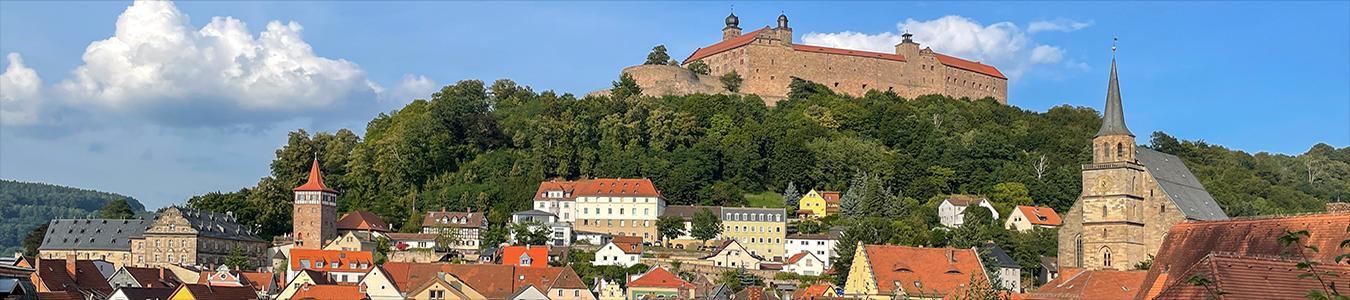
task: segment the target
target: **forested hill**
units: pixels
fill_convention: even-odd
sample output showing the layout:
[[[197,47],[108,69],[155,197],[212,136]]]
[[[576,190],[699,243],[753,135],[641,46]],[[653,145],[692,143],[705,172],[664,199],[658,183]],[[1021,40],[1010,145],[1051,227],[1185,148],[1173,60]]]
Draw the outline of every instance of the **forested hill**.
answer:
[[[0,180],[0,246],[8,256],[18,249],[24,236],[38,226],[52,219],[63,218],[74,218],[99,217],[100,209],[110,202],[117,200],[126,200],[132,212],[142,212],[146,209],[143,204],[131,197],[112,193],[39,183],[22,182],[7,180]]]
[[[363,138],[346,129],[331,133],[292,132],[270,166],[273,174],[240,191],[202,195],[189,200],[190,206],[235,213],[262,226],[268,235],[290,231],[290,189],[301,183],[316,152],[329,185],[341,191],[340,210],[364,209],[385,217],[392,225],[417,224],[420,213],[431,210],[489,210],[489,217],[499,225],[511,212],[528,209],[537,183],[551,178],[616,177],[652,177],[671,204],[745,205],[744,194],[766,191],[781,192],[790,183],[801,189],[843,190],[861,174],[898,195],[893,209],[918,211],[934,204],[937,196],[954,193],[987,194],[1002,207],[1018,203],[1044,205],[1064,212],[1080,193],[1080,166],[1090,160],[1089,140],[1100,124],[1099,112],[1087,107],[1060,106],[1038,113],[985,100],[971,101],[932,95],[910,100],[876,91],[860,98],[835,94],[823,85],[794,81],[789,99],[767,108],[756,96],[708,95],[641,97],[632,81],[620,80],[611,96],[576,98],[570,94],[538,93],[505,79],[489,85],[473,79],[445,87],[426,100],[417,100],[369,122]],[[1318,211],[1326,199],[1350,199],[1350,149],[1318,145],[1302,155],[1250,154],[1200,142],[1180,141],[1161,133],[1140,137],[1140,143],[1181,156],[1231,216]]]

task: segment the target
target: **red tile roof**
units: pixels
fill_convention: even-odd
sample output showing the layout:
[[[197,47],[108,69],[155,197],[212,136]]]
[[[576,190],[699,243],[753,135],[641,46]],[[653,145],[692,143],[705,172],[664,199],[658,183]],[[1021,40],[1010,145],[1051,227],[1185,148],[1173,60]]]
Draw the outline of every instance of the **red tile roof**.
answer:
[[[1140,292],[1139,286],[1143,283],[1146,271],[1088,270],[1077,268],[1062,268],[1059,277],[1044,284],[1034,293],[1027,295],[1027,299],[1099,299],[1103,300],[1126,299],[1132,299]]]
[[[1156,297],[1162,299],[1187,299],[1208,300],[1216,292],[1222,292],[1222,299],[1302,299],[1308,291],[1322,288],[1320,283],[1314,278],[1299,278],[1304,271],[1297,268],[1298,260],[1275,258],[1244,257],[1224,254],[1209,255],[1187,270],[1181,272],[1177,278],[1188,279],[1198,275],[1208,279],[1214,283],[1208,288],[1192,284],[1186,281],[1176,281],[1162,289]],[[1350,265],[1342,264],[1318,264],[1318,271],[1334,273],[1338,279],[1350,277]]]
[[[253,287],[256,291],[263,292],[267,292],[274,286],[278,285],[277,281],[279,280],[278,276],[275,276],[273,272],[240,272],[247,285]]]
[[[584,185],[579,185],[574,195],[578,197],[585,196],[607,196],[630,197],[661,197],[661,193],[656,188],[650,179],[644,178],[599,178],[586,181]]]
[[[979,73],[1001,79],[1007,79],[997,68],[977,62],[975,62],[959,58],[938,53],[934,53],[939,62],[946,66],[952,67],[965,70]]]
[[[368,272],[375,264],[371,252],[359,251],[326,250],[314,249],[296,249],[292,248],[290,252],[290,259],[291,269],[296,270],[307,269],[326,272]],[[309,267],[302,267],[301,260],[309,262]],[[337,267],[332,266],[333,263],[338,263]]]
[[[401,291],[409,291],[430,281],[435,279],[438,272],[452,274],[489,299],[505,299],[525,285],[533,285],[544,291],[554,288],[584,289],[585,285],[574,271],[565,267],[518,267],[506,265],[480,264],[408,263],[398,262],[390,262],[381,266]]]
[[[212,286],[196,284],[184,284],[179,287],[170,298],[173,299],[178,299],[180,293],[186,293],[192,295],[194,299],[201,300],[257,300],[258,296],[254,289],[250,287],[240,287]]]
[[[829,299],[836,295],[833,289],[833,287],[827,284],[814,284],[794,292],[792,299],[801,299],[805,300],[818,299]]]
[[[777,300],[779,299],[775,293],[765,291],[764,287],[754,286],[746,287],[735,295],[732,299],[745,300]]]
[[[1060,217],[1052,208],[1044,207],[1039,207],[1020,205],[1015,208],[1021,212],[1028,220],[1032,225],[1055,226],[1059,226],[1063,223]]]
[[[810,255],[815,256],[809,252],[800,252],[790,257],[786,262],[788,264],[794,264],[798,262],[800,260]]]
[[[358,230],[367,231],[390,232],[388,224],[383,221],[379,216],[367,211],[355,210],[346,214],[336,222],[336,228],[340,230]]]
[[[483,213],[479,212],[449,212],[443,211],[441,212],[429,212],[424,218],[422,222],[422,227],[448,227],[471,228],[487,228],[488,222]]]
[[[643,250],[642,245],[642,237],[617,235],[610,241],[622,250],[626,254],[641,254]]]
[[[360,299],[368,299],[363,292],[360,291],[360,287],[355,285],[309,285],[307,284],[300,287],[290,299],[295,300],[337,300]]]
[[[131,276],[139,283],[141,287],[150,288],[176,287],[180,283],[178,278],[170,271],[160,268],[128,267],[124,267]]]
[[[531,262],[529,266],[534,267],[548,266],[548,246],[509,246],[501,249],[502,253],[502,265],[523,266],[521,256],[527,256],[530,258]]]
[[[946,295],[956,291],[970,281],[971,276],[987,278],[975,249],[934,248],[922,248],[903,246],[881,245],[864,245],[864,250],[880,292],[889,293],[902,289],[912,295],[937,296]]]
[[[1347,227],[1350,222],[1350,213],[1341,213],[1225,220],[1215,221],[1197,221],[1178,224],[1172,227],[1160,247],[1142,288],[1150,294],[1156,294],[1164,287],[1187,279],[1180,276],[1167,275],[1171,272],[1183,272],[1213,253],[1218,253],[1254,257],[1272,257],[1296,255],[1292,248],[1282,246],[1277,239],[1287,231],[1307,230],[1311,235],[1303,240],[1308,245],[1317,247],[1321,252],[1303,252],[1312,261],[1332,261],[1339,252],[1330,250],[1338,248],[1340,242],[1350,238]]]
[[[801,44],[795,44],[791,47],[796,51],[811,52],[829,54],[853,56],[874,58],[904,62],[906,59],[903,55],[890,53],[884,53],[867,51],[843,49]]]
[[[324,183],[318,161],[316,157],[313,161],[308,179],[306,183],[293,189],[295,191],[318,191],[336,193],[336,190],[330,188]]]
[[[980,202],[987,201],[987,199],[979,196],[955,194],[948,197],[944,200],[951,203],[955,206],[965,207],[973,205],[978,205]]]
[[[111,294],[114,290],[104,278],[93,260],[75,260],[74,275],[67,268],[66,261],[61,259],[39,259],[34,273],[30,277],[37,279],[51,291],[68,291],[91,290],[106,295]]]
[[[678,277],[678,276],[662,267],[656,267],[636,279],[629,282],[627,287],[677,288],[675,289],[695,289],[694,285]]]
[[[829,204],[839,205],[840,200],[841,196],[841,192],[833,191],[827,191],[819,193],[824,200]]]
[[[567,181],[552,180],[541,182],[535,194],[534,200],[551,199],[545,196],[547,191],[563,191],[565,197],[560,199],[569,200],[574,200],[572,196],[577,186],[584,184],[585,181]]]
[[[735,37],[698,49],[685,59],[683,63],[687,64],[700,59],[746,45],[753,41],[755,36],[761,32],[768,29],[767,26],[761,29],[742,34],[741,36]]]

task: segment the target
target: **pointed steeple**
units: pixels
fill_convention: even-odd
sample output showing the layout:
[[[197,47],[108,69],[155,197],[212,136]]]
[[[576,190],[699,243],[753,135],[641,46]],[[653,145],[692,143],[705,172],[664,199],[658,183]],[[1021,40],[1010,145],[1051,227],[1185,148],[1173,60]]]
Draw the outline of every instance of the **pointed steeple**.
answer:
[[[1124,120],[1117,74],[1116,60],[1114,56],[1115,48],[1114,43],[1112,49],[1113,54],[1107,94],[1103,117],[1103,122],[1099,132],[1094,136],[1098,137],[1112,135],[1123,135],[1134,136],[1128,129]]]
[[[308,179],[306,183],[293,189],[293,191],[318,191],[336,193],[336,191],[326,186],[324,182],[317,158],[316,157],[313,161]]]

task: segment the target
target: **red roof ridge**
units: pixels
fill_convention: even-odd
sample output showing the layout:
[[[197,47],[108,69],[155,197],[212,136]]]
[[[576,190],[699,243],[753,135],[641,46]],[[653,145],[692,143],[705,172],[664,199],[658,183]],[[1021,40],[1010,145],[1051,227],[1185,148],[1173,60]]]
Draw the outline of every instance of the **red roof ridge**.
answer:
[[[293,191],[318,191],[336,193],[336,190],[330,188],[324,183],[318,160],[315,158],[312,163],[310,173],[306,183],[293,189]]]
[[[748,44],[762,31],[769,29],[766,25],[766,27],[728,39],[722,41],[696,50],[685,59],[684,63],[690,63],[694,61]]]
[[[1007,79],[997,68],[974,61],[967,60],[957,57],[934,52],[935,57],[944,65],[979,73],[1002,79]]]

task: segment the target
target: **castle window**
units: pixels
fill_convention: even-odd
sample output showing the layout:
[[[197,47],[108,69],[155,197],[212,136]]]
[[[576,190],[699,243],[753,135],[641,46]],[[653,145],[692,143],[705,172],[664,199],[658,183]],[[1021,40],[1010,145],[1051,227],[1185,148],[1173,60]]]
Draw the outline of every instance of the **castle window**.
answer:
[[[1084,251],[1083,242],[1081,234],[1076,236],[1075,237],[1075,262],[1076,262],[1075,266],[1079,267],[1083,267],[1083,255]]]
[[[1117,143],[1116,150],[1117,148],[1117,159],[1120,159],[1125,157],[1125,149],[1121,143]]]
[[[1167,205],[1164,204],[1160,205],[1160,211],[1163,213],[1167,212],[1166,211],[1166,206]],[[1152,195],[1152,190],[1150,190],[1150,195]]]
[[[834,85],[834,87],[838,88],[837,87],[839,86],[839,82],[835,82]]]
[[[862,87],[865,91],[867,88],[867,84],[863,84]]]
[[[1106,218],[1107,216],[1108,211],[1107,206],[1103,205],[1102,207],[1101,216],[1102,218]]]

